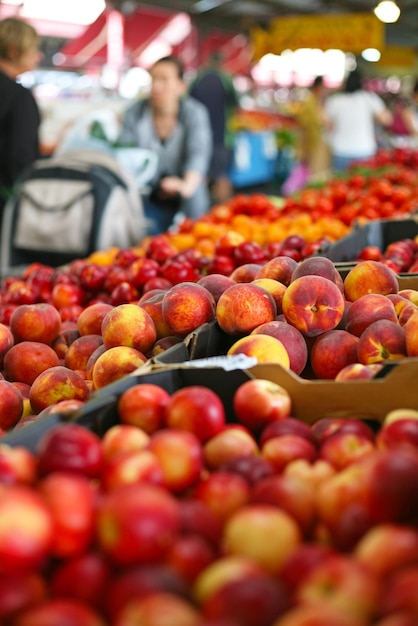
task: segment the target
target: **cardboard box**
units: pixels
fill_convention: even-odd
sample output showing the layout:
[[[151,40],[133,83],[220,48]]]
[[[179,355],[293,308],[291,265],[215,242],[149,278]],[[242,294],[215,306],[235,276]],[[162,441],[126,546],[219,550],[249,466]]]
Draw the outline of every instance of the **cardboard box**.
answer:
[[[352,417],[370,420],[380,423],[389,411],[400,408],[409,408],[418,409],[418,388],[416,384],[418,373],[418,358],[407,358],[400,361],[387,363],[375,378],[367,380],[336,382],[332,380],[312,380],[299,376],[279,365],[259,363],[244,369],[249,377],[266,378],[286,387],[292,398],[292,416],[312,424],[323,417]],[[194,362],[193,367],[202,367],[208,373],[212,363],[222,363],[218,356],[224,356],[237,338],[225,334],[215,322],[202,326],[187,338],[190,361]],[[226,373],[223,380],[223,386],[229,383]],[[190,367],[193,363],[177,365],[176,367]],[[154,361],[154,367],[159,368],[158,361]]]
[[[192,385],[202,385],[215,391],[223,401],[228,422],[234,422],[233,397],[238,386],[251,378],[268,379],[286,388],[292,399],[292,415],[310,425],[324,417],[335,417],[364,419],[377,428],[389,411],[400,408],[418,408],[418,359],[409,359],[387,364],[374,379],[340,382],[329,380],[307,380],[279,365],[257,363],[255,359],[239,355],[225,357],[226,350],[234,339],[225,335],[216,324],[206,324],[189,336],[187,341],[189,359],[181,363],[164,363],[156,359],[147,363],[133,373],[95,392],[87,403],[69,415],[53,414],[38,419],[23,428],[12,431],[2,438],[2,443],[14,446],[23,446],[35,452],[39,441],[48,430],[60,424],[71,421],[81,424],[101,436],[112,426],[119,423],[117,406],[120,395],[133,385],[144,383],[158,384],[170,394],[181,388]]]
[[[171,364],[167,365],[160,362],[155,364],[149,362],[131,374],[99,390],[93,394],[90,400],[77,410],[67,414],[55,413],[35,420],[22,428],[13,430],[1,439],[2,444],[14,446],[23,446],[35,453],[40,440],[47,431],[61,424],[72,422],[81,424],[101,436],[110,428],[119,422],[117,406],[119,399],[123,392],[135,385],[142,383],[151,383],[161,386],[171,395],[177,390],[186,386],[197,385],[206,386],[218,393],[224,404],[228,421],[234,421],[232,402],[234,390],[243,382],[249,379],[249,374],[240,367],[235,367],[230,372],[217,365],[214,360],[212,365],[205,367],[196,362],[186,361],[182,364]],[[229,358],[224,367],[231,366],[231,362]],[[242,361],[238,359],[236,363]]]

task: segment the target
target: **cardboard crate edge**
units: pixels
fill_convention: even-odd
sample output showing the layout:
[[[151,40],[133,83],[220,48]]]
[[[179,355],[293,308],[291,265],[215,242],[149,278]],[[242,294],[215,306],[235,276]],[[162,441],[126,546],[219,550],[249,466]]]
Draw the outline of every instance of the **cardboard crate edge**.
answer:
[[[313,380],[303,379],[290,370],[274,363],[259,363],[241,371],[249,378],[267,379],[276,383],[288,390],[292,400],[292,416],[311,424],[324,417],[340,417],[372,420],[381,423],[389,411],[400,408],[411,409],[418,409],[418,389],[416,382],[418,375],[418,359],[412,358],[405,359],[392,364],[385,376],[368,379],[337,382],[333,380]],[[148,374],[171,370],[191,371],[199,368],[199,361],[166,365],[159,363],[153,364]],[[205,358],[205,365],[200,368],[209,374],[211,369],[223,369],[219,365],[219,357]],[[223,379],[228,384],[228,371],[224,370]],[[211,358],[217,365],[211,367]]]

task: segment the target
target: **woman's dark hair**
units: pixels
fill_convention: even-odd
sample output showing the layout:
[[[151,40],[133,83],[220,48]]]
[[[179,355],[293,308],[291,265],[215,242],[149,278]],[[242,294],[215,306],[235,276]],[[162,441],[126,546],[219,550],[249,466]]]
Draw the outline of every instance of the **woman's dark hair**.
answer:
[[[154,67],[162,63],[168,63],[173,65],[176,69],[178,77],[182,80],[183,80],[184,76],[184,67],[180,59],[172,55],[170,55],[161,58],[154,63],[153,66]]]
[[[322,75],[317,75],[319,76],[316,76],[311,86],[312,89],[318,88],[324,85],[324,79]]]
[[[348,76],[346,80],[345,85],[344,91],[347,93],[352,93],[358,91],[362,89],[362,74],[357,70],[353,70]]]

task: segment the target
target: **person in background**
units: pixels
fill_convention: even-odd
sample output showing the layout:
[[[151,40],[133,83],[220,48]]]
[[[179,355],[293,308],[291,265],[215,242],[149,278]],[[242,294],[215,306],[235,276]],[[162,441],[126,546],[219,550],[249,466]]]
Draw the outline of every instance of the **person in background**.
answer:
[[[377,152],[378,144],[376,137],[376,123],[388,128],[392,121],[392,114],[383,101],[377,94],[366,91],[363,87],[361,74],[357,69],[347,76],[343,90],[328,97],[325,106],[325,113],[329,121],[329,131],[328,136],[332,157],[332,166],[334,170],[339,171],[348,169],[352,163],[372,157]]]
[[[150,182],[151,192],[143,196],[145,215],[150,224],[148,234],[152,235],[167,231],[173,223],[175,216],[178,212],[192,218],[198,218],[210,208],[210,200],[207,179],[212,149],[211,130],[208,112],[202,104],[185,95],[187,88],[183,76],[183,68],[180,60],[172,55],[159,59],[150,69],[151,87],[149,98],[137,101],[125,111],[118,143],[142,148],[154,151],[158,156],[158,165],[156,174]]]
[[[233,149],[233,135],[228,129],[228,121],[240,103],[231,77],[221,69],[223,58],[220,53],[214,53],[210,59],[209,65],[198,74],[189,89],[189,94],[207,107],[209,114],[213,139],[213,151],[209,173],[209,183],[213,200],[218,203],[226,201],[233,194],[233,188],[229,174],[232,165]]]
[[[388,130],[390,144],[394,147],[401,147],[418,148],[418,79],[414,85],[410,97],[398,96],[392,105],[393,121]]]
[[[299,159],[308,169],[309,180],[320,180],[325,179],[329,172],[329,148],[324,136],[327,125],[327,120],[324,108],[327,89],[324,83],[322,76],[317,76],[314,80],[310,88],[308,96],[304,100],[297,118],[300,129]]]
[[[35,69],[42,57],[39,47],[39,38],[35,29],[23,20],[14,18],[7,18],[0,21],[0,176],[0,217],[7,199],[12,194],[13,187],[21,174],[40,156],[39,141],[40,111],[32,92],[17,82],[17,78],[25,72]]]

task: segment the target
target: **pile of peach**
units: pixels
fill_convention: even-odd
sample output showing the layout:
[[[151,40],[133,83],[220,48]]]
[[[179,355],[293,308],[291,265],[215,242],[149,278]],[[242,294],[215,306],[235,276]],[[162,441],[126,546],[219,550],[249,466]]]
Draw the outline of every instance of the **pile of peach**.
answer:
[[[223,404],[216,392],[203,386],[184,387],[171,394],[153,383],[133,385],[120,394],[115,406],[120,422],[109,428],[102,438],[78,423],[63,423],[42,434],[33,453],[18,447],[0,446],[0,622],[6,626],[287,626],[415,626],[418,622],[417,590],[418,580],[418,411],[395,410],[387,414],[379,430],[358,419],[321,419],[311,426],[291,417],[292,403],[285,389],[269,381],[252,379],[239,385],[233,395],[234,424],[228,424]]]
[[[146,292],[139,298],[120,304],[97,300],[84,307],[78,305],[76,322],[69,320],[50,302],[14,305],[7,323],[0,323],[0,364],[1,370],[0,427],[5,431],[33,420],[46,412],[76,409],[89,399],[91,392],[98,390],[142,367],[148,359],[175,345],[206,323],[216,323],[230,340],[227,355],[244,354],[261,362],[274,363],[306,378],[334,379],[338,380],[373,377],[384,362],[418,356],[418,293],[412,289],[399,290],[397,275],[385,264],[372,260],[359,262],[343,280],[332,262],[325,257],[310,257],[298,263],[290,257],[278,256],[261,265],[252,263],[241,265],[229,276],[209,274],[194,282],[186,281]],[[55,287],[78,288],[75,284],[57,283]]]

